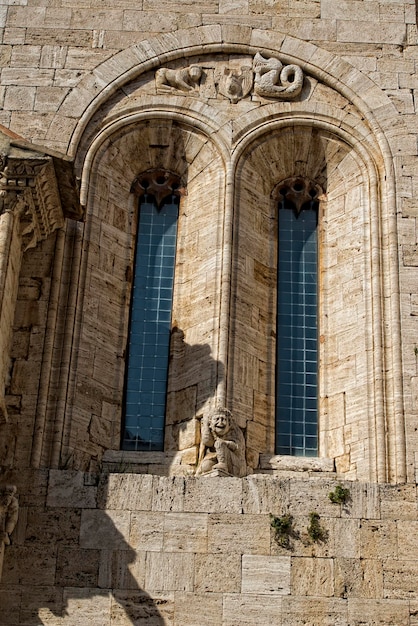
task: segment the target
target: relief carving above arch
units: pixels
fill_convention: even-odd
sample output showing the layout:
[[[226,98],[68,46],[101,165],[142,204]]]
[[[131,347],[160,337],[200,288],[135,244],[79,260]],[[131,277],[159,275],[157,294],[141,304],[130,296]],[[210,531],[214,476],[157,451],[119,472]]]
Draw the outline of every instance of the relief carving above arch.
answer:
[[[297,98],[301,93],[304,82],[304,74],[302,68],[297,64],[286,65],[277,58],[273,57],[266,58],[258,51],[253,58],[252,65],[243,65],[238,69],[227,64],[215,69],[213,74],[214,86],[218,95],[228,99],[234,104],[252,94],[270,99],[289,100]],[[209,73],[205,71],[202,65],[195,64],[186,67],[175,69],[164,67],[158,69],[155,73],[155,86],[158,94],[179,94],[191,96],[200,96],[200,87],[209,77]]]

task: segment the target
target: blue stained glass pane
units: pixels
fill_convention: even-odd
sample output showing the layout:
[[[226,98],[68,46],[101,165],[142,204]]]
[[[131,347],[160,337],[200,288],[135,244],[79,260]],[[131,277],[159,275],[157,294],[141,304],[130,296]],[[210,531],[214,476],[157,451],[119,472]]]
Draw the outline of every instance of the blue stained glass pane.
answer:
[[[168,367],[171,316],[177,230],[178,205],[174,202],[166,204],[159,210],[154,202],[142,201],[140,205],[131,312],[129,350],[127,368],[125,406],[125,430],[122,442],[122,449],[143,451],[163,450],[165,405]]]
[[[317,263],[317,209],[304,209],[297,215],[291,207],[284,203],[279,208],[278,261],[277,346],[276,419],[276,453],[299,456],[316,456],[318,449],[317,424],[317,370],[318,366],[317,329]]]

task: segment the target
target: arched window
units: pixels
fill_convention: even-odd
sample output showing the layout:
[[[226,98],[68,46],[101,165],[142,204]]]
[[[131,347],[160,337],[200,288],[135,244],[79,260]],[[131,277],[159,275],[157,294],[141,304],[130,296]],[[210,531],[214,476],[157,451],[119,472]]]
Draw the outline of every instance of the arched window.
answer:
[[[164,428],[173,288],[175,263],[179,196],[181,192],[179,179],[176,175],[162,171],[147,172],[136,180],[132,190],[140,197],[137,240],[136,246],[125,386],[125,422],[121,448],[127,450],[150,451],[163,450],[164,440]]]
[[[300,178],[292,178],[281,183],[278,188],[278,251],[277,324],[276,393],[276,453],[298,456],[316,456],[318,452],[318,258],[318,198],[320,191],[318,186]]]

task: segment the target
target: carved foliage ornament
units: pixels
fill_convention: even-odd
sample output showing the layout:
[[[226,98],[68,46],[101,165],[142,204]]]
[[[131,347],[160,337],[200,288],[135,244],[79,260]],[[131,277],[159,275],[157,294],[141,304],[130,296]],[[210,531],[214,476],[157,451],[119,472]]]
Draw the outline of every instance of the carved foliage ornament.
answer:
[[[265,58],[258,52],[254,57],[252,66],[242,66],[239,71],[226,67],[221,71],[215,73],[215,82],[218,93],[235,103],[249,95],[251,91],[258,96],[283,100],[289,100],[295,98],[301,93],[304,80],[303,70],[297,65],[293,64],[285,66],[278,58]],[[161,94],[173,93],[185,95],[199,95],[200,84],[205,75],[203,68],[197,64],[184,68],[176,69],[162,68],[158,69],[155,75],[156,91]]]

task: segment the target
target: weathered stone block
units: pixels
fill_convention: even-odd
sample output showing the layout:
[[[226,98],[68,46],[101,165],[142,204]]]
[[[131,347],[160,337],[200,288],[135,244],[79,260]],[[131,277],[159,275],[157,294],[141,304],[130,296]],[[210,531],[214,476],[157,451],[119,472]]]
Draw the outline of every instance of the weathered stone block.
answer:
[[[286,595],[290,594],[290,576],[291,560],[290,556],[275,556],[245,555],[242,556],[242,584],[241,591],[245,594],[265,594],[269,595],[274,594]]]
[[[383,562],[383,598],[407,598],[417,599],[418,593],[416,582],[418,578],[418,563],[411,558],[410,560],[402,559],[389,559]]]
[[[255,624],[276,624],[282,617],[282,597],[279,595],[270,595],[242,594],[225,594],[223,602],[223,617],[222,624],[225,626],[252,626]]]
[[[385,522],[363,520],[360,529],[360,543],[361,557],[371,559],[394,558],[397,556],[398,548],[398,535],[396,522],[392,520]]]
[[[185,483],[184,506],[184,510],[192,512],[240,513],[242,509],[242,482],[239,478],[202,476],[197,478],[188,478]]]
[[[98,491],[98,506],[103,509],[116,510],[127,509],[133,511],[146,511],[151,510],[153,478],[151,475],[144,475],[125,473],[112,473],[107,475],[105,479],[101,481]],[[120,461],[120,466],[122,470],[125,465],[129,470],[129,461]]]
[[[131,525],[129,542],[133,549],[137,550],[152,551],[162,551],[163,545],[164,515],[157,512],[146,512],[142,513],[131,513]]]
[[[199,514],[170,513],[166,513],[164,521],[164,550],[167,552],[182,552],[207,553],[208,514]]]
[[[195,561],[195,573],[194,590],[198,593],[239,593],[241,588],[241,557],[237,554],[196,554]]]
[[[243,512],[253,514],[267,514],[282,515],[287,511],[289,504],[289,480],[283,479],[276,477],[266,477],[259,475],[253,475],[245,478],[242,483],[243,491],[242,502]]]
[[[97,488],[93,486],[85,485],[85,477],[84,472],[55,470],[51,470],[49,474],[49,479],[47,499],[47,505],[51,507],[67,507],[70,501],[73,507],[88,508],[94,508],[96,505],[96,496]]]
[[[163,553],[151,552],[147,554],[145,586],[146,590],[159,591],[192,591],[194,582],[194,555],[190,553],[189,554],[173,553]]]
[[[292,559],[291,568],[291,586],[292,594],[302,596],[325,596],[332,597],[334,593],[333,559],[323,558],[302,558],[296,557]]]
[[[80,534],[80,546],[83,548],[122,550],[130,549],[129,543],[130,515],[130,511],[109,511],[91,510],[87,509],[82,511]]]
[[[56,585],[63,587],[81,587],[86,588],[93,587],[97,587],[98,581],[100,554],[98,550],[86,550],[68,547],[60,547],[58,551],[56,577]]]
[[[209,516],[208,525],[208,553],[215,553],[261,554],[268,555],[270,551],[270,521],[268,516],[245,515],[235,515],[227,514],[223,515],[213,514]]]
[[[352,599],[350,598],[348,602],[348,622],[354,626],[361,626],[366,623],[370,626],[390,626],[395,623],[398,626],[408,626],[409,622],[409,609],[407,604],[401,601],[387,600],[375,599],[377,600]]]
[[[174,593],[163,593],[153,594],[152,597],[143,591],[139,590],[115,590],[111,602],[111,610],[110,617],[112,626],[130,626],[133,622],[139,626],[159,626],[163,623],[169,626],[173,626],[174,622]]]
[[[222,623],[222,610],[223,598],[222,594],[211,593],[203,594],[182,593],[178,592],[176,595],[176,602],[174,626],[195,626],[199,623],[199,626],[211,626]]]

